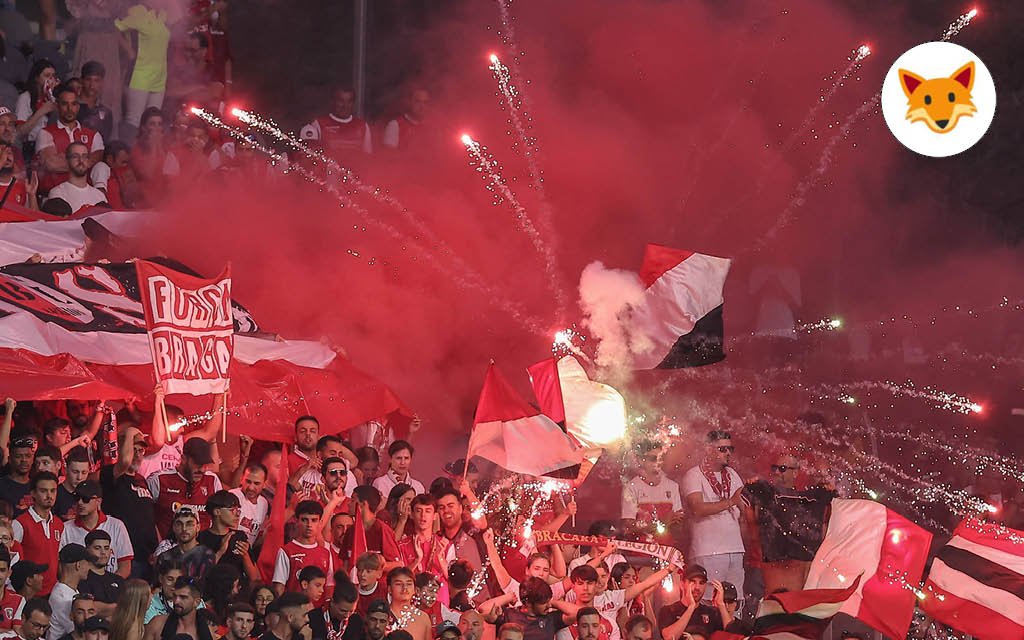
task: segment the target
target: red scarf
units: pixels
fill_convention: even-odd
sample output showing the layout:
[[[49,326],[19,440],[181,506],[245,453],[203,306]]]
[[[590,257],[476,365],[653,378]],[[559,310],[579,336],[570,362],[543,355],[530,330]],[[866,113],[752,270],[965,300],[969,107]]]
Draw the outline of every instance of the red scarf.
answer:
[[[711,486],[714,492],[718,495],[720,500],[728,500],[731,496],[731,479],[728,471],[728,467],[724,467],[721,472],[722,476],[721,482],[716,478],[714,472],[705,469],[702,464],[701,471]]]

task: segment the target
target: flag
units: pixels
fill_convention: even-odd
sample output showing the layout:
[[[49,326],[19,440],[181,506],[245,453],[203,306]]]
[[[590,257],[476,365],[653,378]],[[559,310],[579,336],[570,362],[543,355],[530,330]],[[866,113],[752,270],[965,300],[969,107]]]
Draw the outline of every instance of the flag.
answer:
[[[278,551],[284,545],[285,515],[287,508],[287,493],[288,481],[290,477],[288,444],[281,444],[281,459],[278,474],[278,479],[271,507],[269,523],[265,533],[262,547],[257,562],[257,566],[263,579],[263,583],[268,585],[272,584]]]
[[[923,591],[924,597],[920,604],[925,613],[940,622],[980,640],[1001,640],[1009,638],[1024,638],[1024,532],[970,518],[961,523],[955,530],[951,539],[939,552],[933,562]]]
[[[135,264],[139,283],[139,289],[157,382],[162,386],[166,394],[183,393],[194,395],[219,394],[228,390],[230,378],[229,373],[234,346],[230,264],[213,280],[195,277],[146,260],[137,260]]]
[[[673,369],[711,364],[724,359],[723,288],[731,263],[729,259],[649,244],[646,249],[640,277],[646,289],[641,303],[634,308],[628,323],[631,349],[634,353],[634,366],[638,369]]]
[[[886,635],[895,638],[904,638],[909,630],[916,599],[915,591],[922,577],[932,538],[932,534],[875,501],[834,499],[832,503],[829,521],[825,536],[815,556],[804,589],[828,589],[845,588],[852,581],[860,577],[859,587],[843,604],[841,611],[857,618]]]
[[[488,369],[477,407],[466,460],[474,456],[479,456],[513,472],[537,476],[581,464],[584,454],[558,425],[520,397],[492,362]]]
[[[859,586],[860,582],[858,577],[845,589],[822,589],[795,591],[769,595],[761,602],[754,625],[754,635],[746,636],[724,632],[715,632],[709,640],[819,640],[846,600],[852,596]]]
[[[134,263],[63,263],[11,264],[0,267],[0,386],[9,396],[25,400],[139,398],[144,408],[153,397],[153,361]],[[293,422],[296,415],[316,414],[323,424],[322,434],[341,432],[370,420],[386,419],[402,438],[412,414],[386,385],[355,368],[347,359],[321,342],[286,340],[265,331],[245,308],[233,301],[231,305],[234,339],[231,367],[231,398],[229,432],[250,434],[265,440],[288,442],[294,439]],[[208,411],[209,399],[184,395],[168,397],[168,402],[181,406],[188,414]],[[198,276],[180,263],[162,261],[177,272]],[[29,222],[0,224],[0,233],[12,226],[43,224]]]
[[[574,356],[568,355],[559,359],[549,358],[528,368],[535,395],[538,399],[542,412],[556,422],[564,421],[567,432],[584,447],[597,448],[618,441],[625,435],[626,423],[625,401],[620,393],[611,386],[590,380],[586,372]]]
[[[356,562],[361,555],[367,551],[367,541],[361,505],[357,505],[356,510],[353,527],[353,545],[349,559],[350,563],[349,575],[353,584],[358,584],[358,570],[356,566]],[[413,544],[419,544],[414,538]]]

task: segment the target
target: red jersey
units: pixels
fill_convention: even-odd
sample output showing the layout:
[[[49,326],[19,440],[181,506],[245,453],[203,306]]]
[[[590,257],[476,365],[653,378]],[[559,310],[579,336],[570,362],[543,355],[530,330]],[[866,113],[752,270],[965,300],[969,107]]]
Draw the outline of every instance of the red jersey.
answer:
[[[21,206],[26,206],[27,195],[25,187],[24,181],[20,180],[15,180],[13,186],[10,187],[11,191],[6,200],[7,203],[15,203]],[[7,185],[2,185],[0,188],[0,197],[7,189]]]
[[[54,147],[59,156],[64,157],[67,147],[73,142],[83,143],[92,153],[93,144],[98,133],[94,130],[83,126],[76,121],[74,128],[70,130],[58,123],[51,124],[42,129],[52,136],[54,143]],[[70,175],[66,172],[50,172],[40,171],[39,186],[40,191],[47,191],[66,181]]]
[[[155,472],[147,478],[147,484],[155,502],[155,518],[157,530],[161,536],[168,536],[173,519],[174,513],[182,507],[190,506],[196,511],[199,519],[200,529],[208,529],[211,524],[211,519],[205,508],[207,500],[213,493],[222,489],[221,480],[212,472],[204,472],[199,482],[191,486],[177,470],[168,470]]]
[[[333,585],[334,565],[334,553],[326,543],[314,543],[308,545],[292,540],[282,546],[278,553],[272,582],[284,584],[286,591],[301,591],[298,579],[298,574],[305,566],[317,566],[322,569],[327,577],[327,586]],[[326,588],[322,601],[314,604],[319,607],[323,605],[329,592]]]
[[[343,122],[329,115],[317,118],[315,122],[319,127],[319,140],[324,150],[330,155],[350,153],[363,150],[367,129],[366,121],[353,115],[347,122]]]
[[[369,605],[375,600],[382,599],[387,599],[388,595],[388,589],[384,578],[378,581],[374,591],[369,594],[364,594],[361,588],[357,584],[357,589],[359,594],[357,600],[356,612],[365,620],[367,618]]]
[[[40,520],[34,509],[31,508],[16,518],[12,526],[14,530],[14,538],[22,544],[22,554],[21,559],[47,565],[47,569],[43,574],[43,584],[39,596],[48,596],[57,579],[58,553],[65,523],[51,513],[48,521]]]
[[[25,603],[25,599],[13,590],[0,585],[0,589],[3,589],[3,594],[0,598],[0,630],[12,630],[16,624],[20,627],[22,611]]]

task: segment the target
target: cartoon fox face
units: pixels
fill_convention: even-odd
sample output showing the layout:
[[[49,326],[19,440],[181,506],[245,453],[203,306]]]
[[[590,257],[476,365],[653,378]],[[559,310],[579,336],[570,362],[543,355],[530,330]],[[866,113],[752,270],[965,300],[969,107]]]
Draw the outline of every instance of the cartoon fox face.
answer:
[[[908,109],[906,117],[911,123],[922,121],[934,132],[942,134],[953,130],[961,117],[973,116],[977,110],[971,99],[971,92],[975,78],[975,62],[971,61],[956,70],[950,77],[926,79],[908,70],[902,69],[898,71],[902,88],[908,99]]]

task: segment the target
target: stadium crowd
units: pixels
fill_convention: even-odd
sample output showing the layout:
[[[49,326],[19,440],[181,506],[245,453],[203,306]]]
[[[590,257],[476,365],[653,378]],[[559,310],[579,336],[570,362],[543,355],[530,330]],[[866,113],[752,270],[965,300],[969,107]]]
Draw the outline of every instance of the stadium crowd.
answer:
[[[287,461],[277,445],[245,436],[221,437],[224,396],[217,397],[208,416],[190,417],[174,405],[144,415],[133,404],[62,401],[17,402],[8,398],[0,440],[6,466],[0,487],[0,628],[25,640],[186,640],[262,638],[266,640],[431,640],[523,640],[632,640],[708,638],[714,630],[746,631],[744,576],[756,565],[762,593],[801,588],[812,557],[807,548],[820,541],[827,503],[836,492],[824,486],[795,490],[801,461],[787,453],[773,463],[771,479],[744,483],[730,465],[734,447],[728,432],[710,432],[701,464],[684,473],[680,485],[663,474],[664,446],[651,441],[640,447],[634,477],[622,485],[621,519],[592,522],[593,545],[555,544],[538,547],[528,530],[558,532],[576,517],[576,502],[567,491],[534,492],[532,508],[496,508],[523,499],[522,487],[537,480],[457,460],[443,464],[420,461],[410,440],[397,439],[386,422],[371,422],[337,435],[324,435],[315,416],[298,416]],[[685,568],[617,548],[616,539],[687,548]],[[283,532],[272,538],[275,496],[284,491],[278,503]]]
[[[0,10],[0,165],[0,194],[1,200],[64,217],[84,207],[103,204],[118,209],[151,207],[177,188],[210,178],[222,181],[226,176],[259,180],[277,177],[283,163],[272,164],[246,140],[234,140],[192,113],[195,107],[224,116],[232,95],[232,58],[227,34],[228,1],[191,0],[187,14],[177,17],[172,9],[179,4],[148,0],[137,4],[115,0],[65,0],[71,17],[60,25],[63,41],[33,37],[23,16],[10,7]],[[325,90],[325,110],[300,130],[304,142],[356,165],[359,155],[394,151],[415,146],[420,125],[429,110],[430,92],[422,87],[409,87],[400,116],[372,124],[355,115],[355,91],[348,85]],[[55,25],[46,26],[49,14],[44,10],[40,33],[54,33]]]

